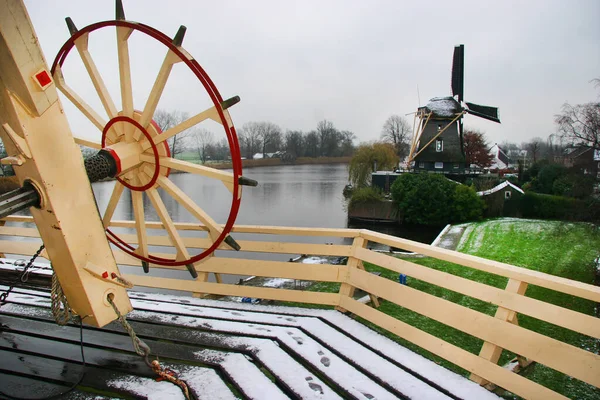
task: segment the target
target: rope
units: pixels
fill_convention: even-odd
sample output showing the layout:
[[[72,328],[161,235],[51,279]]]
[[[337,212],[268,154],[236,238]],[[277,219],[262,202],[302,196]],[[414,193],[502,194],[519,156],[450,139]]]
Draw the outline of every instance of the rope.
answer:
[[[58,325],[66,325],[70,321],[73,316],[72,312],[67,299],[63,292],[62,287],[59,281],[56,272],[52,275],[51,298],[51,310],[55,320]]]
[[[149,361],[149,357],[151,351],[148,345],[137,336],[133,328],[126,319],[120,312],[114,302],[114,296],[112,293],[107,296],[107,300],[117,315],[119,321],[131,338],[135,352],[139,355],[143,357],[145,362],[159,377],[157,380],[166,380],[180,387],[186,400],[194,400],[195,396],[190,391],[187,384],[184,380],[179,379],[176,372],[170,369],[161,366],[158,360]]]

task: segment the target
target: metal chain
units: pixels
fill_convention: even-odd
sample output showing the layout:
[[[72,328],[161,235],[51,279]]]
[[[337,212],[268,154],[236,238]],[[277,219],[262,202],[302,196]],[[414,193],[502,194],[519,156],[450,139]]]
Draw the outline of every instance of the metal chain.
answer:
[[[15,286],[19,281],[23,283],[27,283],[29,276],[29,270],[32,266],[37,257],[38,257],[45,247],[43,243],[38,250],[34,254],[25,266],[18,279],[15,279],[9,287],[4,293],[0,294],[0,306],[6,303],[6,300],[8,296],[12,291]]]
[[[143,357],[145,362],[161,379],[166,380],[180,387],[186,399],[191,400],[195,399],[195,396],[189,390],[187,383],[183,380],[179,379],[175,371],[162,367],[157,359],[150,362],[149,358],[151,351],[148,345],[139,338],[125,317],[121,314],[113,300],[113,295],[109,293],[107,300],[117,315],[119,321],[131,338],[135,352],[139,355]]]

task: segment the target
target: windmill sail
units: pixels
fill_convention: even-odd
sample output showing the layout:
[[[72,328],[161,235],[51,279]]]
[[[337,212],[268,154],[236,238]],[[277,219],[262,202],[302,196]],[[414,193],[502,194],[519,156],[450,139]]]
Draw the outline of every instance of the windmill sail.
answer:
[[[465,111],[470,114],[495,122],[500,123],[498,112],[498,107],[485,106],[467,102],[464,103],[469,107]]]
[[[451,83],[453,96],[458,95],[458,101],[461,102],[463,101],[464,91],[464,45],[458,45],[460,46],[455,46],[454,50]]]

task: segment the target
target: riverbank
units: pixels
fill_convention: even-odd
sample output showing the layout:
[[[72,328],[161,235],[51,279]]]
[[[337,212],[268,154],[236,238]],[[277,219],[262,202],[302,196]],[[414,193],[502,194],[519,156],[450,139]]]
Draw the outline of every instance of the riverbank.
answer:
[[[319,157],[315,158],[307,157],[300,157],[291,162],[284,162],[279,158],[255,159],[250,160],[246,159],[242,160],[242,168],[250,168],[270,166],[295,165],[316,165],[339,164],[349,164],[351,157]],[[217,169],[231,169],[233,165],[229,162],[222,163],[220,162],[209,162],[203,165]],[[196,159],[181,158],[188,162],[200,163],[200,160]]]
[[[450,227],[437,241],[450,247],[453,241],[458,251],[594,285],[596,274],[595,260],[600,252],[600,232],[597,226],[586,223],[569,223],[557,221],[528,220],[505,218]],[[483,341],[431,319],[382,299],[378,310],[475,354],[479,354]],[[529,378],[570,398],[585,399],[597,399],[598,389],[539,364],[533,364],[521,373]],[[594,338],[519,314],[518,321],[520,326],[535,331],[597,354],[600,353],[600,342]],[[415,263],[502,289],[506,287],[508,279],[428,257],[409,259]],[[456,293],[408,276],[407,285],[418,290],[493,316],[498,308],[489,303]],[[539,299],[582,313],[595,316],[599,305],[590,301],[530,285],[526,293],[527,297]],[[468,372],[370,323],[362,321],[367,325],[412,350],[458,373],[468,376]],[[398,273],[365,262],[366,270],[394,281],[398,281]],[[323,292],[339,292],[339,284],[323,282],[314,285],[307,290]],[[498,364],[503,365],[515,357],[513,353],[504,350]],[[499,389],[498,394],[510,398],[514,396]]]

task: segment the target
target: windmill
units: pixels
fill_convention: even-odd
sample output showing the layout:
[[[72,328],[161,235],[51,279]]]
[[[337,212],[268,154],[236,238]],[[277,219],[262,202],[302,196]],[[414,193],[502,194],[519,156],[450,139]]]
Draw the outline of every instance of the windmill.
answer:
[[[451,84],[452,90],[452,96],[432,98],[426,106],[418,108],[415,117],[414,132],[408,159],[408,166],[414,165],[414,171],[432,171],[447,174],[461,174],[465,172],[466,165],[463,147],[463,116],[468,113],[485,119],[499,123],[498,108],[476,104],[464,101],[464,44],[454,47]]]

